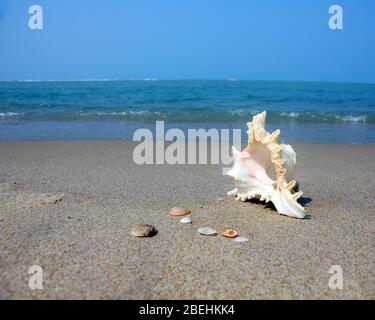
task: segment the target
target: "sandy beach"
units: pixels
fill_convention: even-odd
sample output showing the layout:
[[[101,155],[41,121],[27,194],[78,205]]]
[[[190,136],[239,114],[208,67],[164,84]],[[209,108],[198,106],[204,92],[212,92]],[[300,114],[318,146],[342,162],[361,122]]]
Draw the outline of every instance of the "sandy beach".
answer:
[[[0,142],[0,298],[7,299],[268,299],[375,299],[375,214],[374,205],[375,177],[375,145],[294,145],[298,158],[296,177],[304,193],[302,200],[308,210],[308,218],[301,220],[281,216],[264,204],[238,202],[225,194],[234,187],[231,178],[222,175],[222,165],[136,165],[133,161],[134,142],[112,141],[36,142]],[[233,228],[251,240],[246,243],[237,243],[222,237],[205,237],[196,233],[199,226],[208,226],[218,229]],[[30,290],[28,268],[36,263],[44,269],[44,290]],[[140,222],[154,225],[160,232],[153,238],[135,238],[130,235],[131,228]],[[175,205],[192,209],[193,225],[184,225],[166,213]],[[331,265],[340,265],[343,270],[343,290],[333,290],[328,287]]]

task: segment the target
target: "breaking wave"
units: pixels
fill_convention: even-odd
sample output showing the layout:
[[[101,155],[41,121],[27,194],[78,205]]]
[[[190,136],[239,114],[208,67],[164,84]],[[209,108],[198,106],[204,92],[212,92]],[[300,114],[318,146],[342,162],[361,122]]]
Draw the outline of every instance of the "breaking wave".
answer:
[[[14,112],[0,112],[0,118],[6,118],[13,117],[21,115],[20,113]]]
[[[262,111],[257,109],[251,110],[242,109],[224,110],[216,110],[213,108],[199,108],[183,110],[167,110],[163,109],[151,110],[69,110],[62,110],[58,108],[54,111],[54,108],[49,107],[20,112],[0,112],[0,119],[5,120],[44,121],[56,121],[65,120],[69,121],[80,120],[101,120],[147,122],[152,122],[158,120],[176,122],[193,123],[202,122],[229,123],[242,122],[247,119],[251,120],[252,116]],[[375,114],[341,114],[318,112],[286,112],[268,111],[267,116],[268,122],[274,123],[285,122],[310,123],[375,123]]]

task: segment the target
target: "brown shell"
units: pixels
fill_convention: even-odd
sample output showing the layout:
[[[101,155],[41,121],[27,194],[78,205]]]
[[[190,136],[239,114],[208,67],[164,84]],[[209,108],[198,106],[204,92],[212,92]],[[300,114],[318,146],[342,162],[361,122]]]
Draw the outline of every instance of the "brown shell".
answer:
[[[226,230],[221,232],[220,234],[225,237],[230,238],[234,238],[238,236],[238,232],[236,230],[232,229],[226,229]]]
[[[191,211],[187,209],[178,207],[174,207],[174,209],[173,207],[169,213],[169,215],[174,216],[183,216],[191,214]]]

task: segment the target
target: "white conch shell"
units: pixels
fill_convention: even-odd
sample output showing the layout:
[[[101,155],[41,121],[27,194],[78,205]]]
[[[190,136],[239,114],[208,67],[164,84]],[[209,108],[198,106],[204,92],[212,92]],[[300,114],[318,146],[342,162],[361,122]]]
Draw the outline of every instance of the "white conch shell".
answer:
[[[226,173],[238,182],[238,186],[227,194],[230,195],[235,195],[237,200],[245,201],[251,199],[257,199],[268,202],[271,201],[274,205],[279,213],[290,217],[301,218],[305,218],[305,209],[296,201],[302,196],[303,192],[294,192],[296,181],[291,179],[293,179],[296,162],[296,153],[290,145],[278,144],[278,138],[280,134],[280,130],[276,130],[271,134],[266,131],[265,127],[266,111],[254,116],[252,121],[247,124],[248,128],[248,146],[241,152],[233,147],[234,166]]]

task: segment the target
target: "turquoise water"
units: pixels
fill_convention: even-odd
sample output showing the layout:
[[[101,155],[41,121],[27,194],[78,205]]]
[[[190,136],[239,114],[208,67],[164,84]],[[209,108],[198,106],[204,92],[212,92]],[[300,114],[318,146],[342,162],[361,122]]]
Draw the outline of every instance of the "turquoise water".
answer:
[[[347,84],[295,82],[249,81],[234,81],[230,80],[214,81],[163,80],[151,81],[126,80],[126,81],[39,81],[0,82],[0,140],[118,139],[131,139],[135,130],[144,127],[153,130],[156,120],[165,120],[166,129],[173,127],[180,128],[185,131],[190,128],[241,128],[245,139],[246,123],[255,114],[266,109],[268,113],[267,122],[270,130],[281,127],[283,139],[291,142],[342,143],[375,143],[375,84]]]

